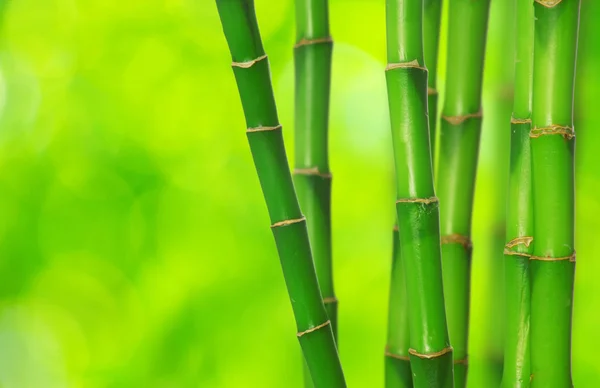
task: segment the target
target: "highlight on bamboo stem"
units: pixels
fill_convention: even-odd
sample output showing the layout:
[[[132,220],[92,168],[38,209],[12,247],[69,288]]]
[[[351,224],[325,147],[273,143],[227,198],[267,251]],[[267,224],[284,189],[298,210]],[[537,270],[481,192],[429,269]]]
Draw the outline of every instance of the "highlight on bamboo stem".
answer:
[[[533,211],[531,178],[531,157],[530,142],[533,64],[534,15],[532,2],[528,0],[517,0],[516,15],[517,34],[515,56],[515,80],[513,114],[511,122],[510,175],[509,182],[506,230],[505,263],[505,331],[504,365],[501,387],[506,388],[524,388],[530,386],[530,353],[529,348],[530,314],[531,305],[529,260],[533,249]]]
[[[440,200],[444,294],[446,299],[446,307],[450,340],[454,350],[454,367],[455,385],[458,388],[466,386],[467,370],[467,358],[471,260],[471,223],[480,134],[482,121],[481,95],[488,14],[490,0],[473,1],[469,0],[449,0],[448,33],[445,99],[442,114],[440,137],[440,148],[437,175],[437,189]]]
[[[531,277],[531,387],[572,387],[571,366],[571,321],[575,263],[574,228],[574,153],[575,133],[573,123],[573,104],[575,69],[578,35],[580,0],[537,0],[534,4],[534,41],[532,113],[532,128],[530,134],[532,166],[534,237],[532,255],[530,259]]]
[[[396,173],[397,199],[398,241],[403,269],[405,273],[410,348],[408,354],[414,387],[452,387],[453,379],[452,349],[449,342],[444,304],[439,233],[439,204],[434,190],[427,104],[427,70],[424,65],[423,42],[423,0],[386,0],[387,65],[386,78]],[[399,336],[389,337],[386,352],[386,386],[401,386],[406,379],[406,368],[403,338]]]
[[[337,299],[334,292],[332,270],[331,225],[331,188],[332,176],[329,169],[328,152],[328,125],[331,67],[333,42],[330,36],[328,16],[328,0],[296,0],[296,44],[294,48],[295,80],[295,159],[294,182],[302,210],[307,218],[309,235],[316,272],[327,314],[331,322],[334,336],[337,340]],[[305,387],[313,387],[312,380],[305,366]]]
[[[313,263],[306,222],[300,210],[290,172],[282,136],[282,128],[279,122],[270,77],[269,63],[263,48],[252,0],[217,0],[217,5],[224,33],[231,53],[233,69],[238,88],[247,125],[247,135],[254,162],[272,224],[272,229],[297,326],[297,335],[315,387],[346,387],[334,340],[331,322],[326,313]]]

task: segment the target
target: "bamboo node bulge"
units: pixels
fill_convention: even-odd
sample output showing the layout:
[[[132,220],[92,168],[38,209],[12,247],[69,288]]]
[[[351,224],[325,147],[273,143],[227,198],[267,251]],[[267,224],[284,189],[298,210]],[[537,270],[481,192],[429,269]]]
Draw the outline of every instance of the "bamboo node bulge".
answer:
[[[436,203],[438,202],[438,198],[434,196],[435,197],[423,198],[405,198],[397,199],[396,203],[418,203],[427,204]]]
[[[441,118],[449,123],[453,125],[457,125],[461,124],[467,120],[469,119],[476,118],[482,118],[482,112],[481,110],[478,112],[464,115],[454,116],[448,116],[442,115]]]
[[[297,223],[303,222],[307,219],[304,216],[303,217],[296,219],[290,219],[277,222],[271,225],[271,229],[272,228],[282,227]]]
[[[532,128],[530,134],[530,138],[538,138],[542,136],[551,135],[561,135],[567,140],[573,139],[575,136],[574,128],[570,126],[552,125],[544,127],[536,127]]]
[[[327,178],[329,179],[333,178],[331,173],[324,173],[319,171],[318,167],[311,167],[309,168],[297,168],[293,170],[294,175],[295,175],[318,176],[323,178]]]
[[[449,346],[437,352],[429,353],[420,353],[414,349],[410,348],[408,351],[411,355],[424,359],[431,359],[439,357],[444,355],[453,351],[453,348]]]
[[[462,245],[465,249],[471,249],[472,247],[472,243],[469,237],[467,236],[462,235],[458,234],[452,234],[448,235],[445,235],[441,236],[441,243],[442,245],[447,244],[458,244]]]
[[[574,250],[571,255],[562,257],[556,257],[536,256],[530,256],[530,260],[547,261],[567,261],[575,263],[576,261],[576,253]]]
[[[514,124],[531,124],[532,122],[533,121],[529,118],[527,119],[523,119],[512,117],[511,117],[511,123]]]
[[[270,131],[282,129],[282,127],[281,125],[277,125],[275,126],[263,126],[251,128],[247,128],[247,133],[260,132],[266,131]]]
[[[327,298],[323,298],[323,302],[325,305],[330,304],[337,304],[338,302],[337,298],[335,297],[325,297]]]
[[[267,58],[266,54],[254,59],[249,61],[241,62],[232,62],[232,67],[237,67],[246,69],[251,67],[258,62],[259,62]]]
[[[330,320],[327,320],[327,321],[321,324],[311,328],[304,331],[300,332],[297,333],[297,337],[302,337],[303,335],[311,333],[327,326],[330,325]]]
[[[559,4],[562,0],[536,0],[534,1],[545,7],[550,8],[551,8]]]
[[[438,93],[438,92],[435,88],[429,87],[427,89],[427,94],[430,95],[437,95]]]
[[[427,68],[420,65],[417,59],[414,60],[409,62],[391,63],[388,64],[385,70],[388,71],[396,69],[405,68],[415,68],[427,71]]]
[[[298,48],[304,46],[318,44],[329,43],[333,43],[333,41],[332,37],[328,36],[329,37],[317,38],[311,39],[303,38],[297,42],[294,46],[294,48]]]
[[[390,350],[389,346],[386,346],[384,354],[387,358],[388,357],[404,361],[410,361],[410,358],[407,356],[402,355],[398,354],[395,353]]]
[[[455,360],[454,361],[454,365],[468,365],[468,357],[464,357],[466,358]]]

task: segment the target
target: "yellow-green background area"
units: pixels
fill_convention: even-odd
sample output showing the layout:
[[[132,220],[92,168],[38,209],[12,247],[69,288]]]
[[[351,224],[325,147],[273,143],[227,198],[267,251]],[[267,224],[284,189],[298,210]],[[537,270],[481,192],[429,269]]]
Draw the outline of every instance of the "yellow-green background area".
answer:
[[[269,220],[246,140],[244,120],[214,0],[12,0],[4,3],[0,43],[0,387],[301,387],[301,357],[291,310],[269,226]],[[385,58],[384,1],[330,0],[331,29],[335,40],[331,121],[331,163],[333,174],[333,244],[336,294],[340,300],[339,349],[350,387],[382,387],[383,364],[394,207],[393,168],[384,76]],[[514,8],[511,1],[493,0],[486,62],[483,107],[485,114],[474,214],[474,247],[470,358],[472,387],[493,387],[499,373],[502,338],[502,252],[509,144],[513,64]],[[599,276],[600,180],[600,71],[600,2],[582,0],[576,100],[577,159],[577,263],[573,341],[574,384],[579,388],[600,386],[600,285]],[[265,46],[270,56],[274,86],[290,160],[293,152],[293,76],[294,8],[291,0],[257,0],[257,11]],[[439,85],[445,80],[445,36],[443,32]]]

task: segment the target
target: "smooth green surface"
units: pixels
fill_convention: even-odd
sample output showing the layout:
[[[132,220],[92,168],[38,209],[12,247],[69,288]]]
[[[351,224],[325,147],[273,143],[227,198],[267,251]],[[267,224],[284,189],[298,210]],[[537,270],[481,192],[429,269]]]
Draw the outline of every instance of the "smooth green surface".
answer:
[[[478,117],[466,119],[459,123],[451,123],[444,117],[458,117],[481,113],[481,97],[488,17],[490,1],[449,0],[448,11],[447,72],[445,98],[442,113],[440,140],[440,149],[437,180],[438,195],[440,200],[440,228],[442,236],[459,235],[470,239],[475,181],[482,119]],[[471,250],[467,247],[454,243],[442,245],[442,256],[444,272],[444,288],[450,341],[454,349],[454,360],[464,360],[468,355],[468,331],[470,284]],[[457,373],[455,377],[455,386],[458,388],[466,386],[466,373]]]
[[[332,42],[321,42],[313,44],[303,45],[294,48],[295,84],[295,168],[301,170],[316,170],[317,175],[306,175],[306,172],[295,173],[294,181],[302,209],[308,221],[308,229],[317,276],[328,315],[332,323],[334,337],[337,337],[337,302],[334,291],[332,273],[331,229],[331,176],[329,172],[328,149],[328,127],[331,74]],[[296,42],[329,38],[328,0],[296,0]],[[305,368],[305,387],[312,387],[312,381]]]
[[[552,125],[573,127],[573,106],[575,69],[579,23],[580,0],[564,0],[551,9],[535,3],[535,23],[532,128],[542,128]],[[573,387],[571,372],[571,316],[573,304],[573,293],[575,264],[569,260],[557,261],[531,260],[532,285],[531,308],[531,351],[532,387]],[[556,258],[571,256],[575,251],[574,212],[575,208],[574,171],[574,140],[561,135],[548,135],[531,139],[534,213],[534,242],[533,256]]]
[[[0,379],[7,388],[40,387],[302,387],[302,370],[294,319],[271,231],[269,218],[246,139],[243,112],[214,1],[113,0],[18,0],[6,2],[0,44]],[[385,375],[383,352],[386,342],[394,198],[393,164],[385,80],[385,1],[330,1],[331,32],[335,40],[330,117],[330,167],[333,172],[332,215],[335,290],[340,301],[339,352],[349,387],[383,387]],[[597,277],[600,266],[594,255],[600,250],[599,228],[600,136],[596,102],[600,100],[600,36],[598,28],[600,1],[582,3],[574,122],[577,130],[576,187],[577,270],[573,316],[572,371],[576,388],[600,387],[600,369],[594,351],[600,347],[600,302]],[[494,170],[499,160],[491,151],[500,148],[508,152],[510,109],[499,111],[498,98],[510,95],[512,77],[500,78],[500,71],[513,69],[514,56],[505,50],[513,45],[514,11],[505,17],[492,9],[510,2],[492,4],[489,34],[505,45],[488,42],[483,93],[484,115],[472,231],[474,243],[469,352],[469,387],[493,387],[485,362],[487,343],[501,332],[486,324],[495,311],[502,315],[502,303],[491,302],[490,253],[502,256],[503,236],[498,247],[491,243],[492,236],[505,230],[492,213],[505,207],[503,199],[490,203],[509,174]],[[294,160],[294,82],[295,6],[292,0],[255,0],[261,33],[270,61],[274,90],[291,168]],[[438,85],[442,105],[446,75],[446,28],[441,27]],[[507,137],[499,144],[493,134],[497,132]],[[500,163],[508,169],[508,156]]]
[[[405,274],[405,268],[402,259],[399,236],[399,232],[397,226],[393,230],[392,242],[393,240],[391,275],[388,308],[387,339],[385,353],[385,383],[386,387],[413,387],[412,376],[408,352],[410,345],[408,303]]]
[[[533,4],[527,0],[516,0],[516,16],[517,36],[515,46],[515,86],[513,110],[513,123],[511,123],[510,168],[507,208],[506,231],[506,244],[510,243],[514,238],[533,237],[533,215],[531,163],[531,153],[529,133],[531,128],[531,122],[518,122],[518,120],[531,120],[533,64],[534,21]],[[505,254],[504,272],[505,282],[505,331],[504,364],[502,380],[502,388],[525,388],[530,386],[530,331],[531,289],[529,256],[533,250],[533,243],[526,242],[505,249],[521,255]]]
[[[275,226],[278,222],[302,218],[288,165],[281,129],[248,132],[248,140],[271,220],[273,232],[299,335],[308,330],[319,327],[314,331],[299,336],[300,344],[315,387],[346,387],[334,339],[331,325],[321,326],[329,320],[323,304],[312,256],[306,221],[298,222],[289,225]],[[234,64],[233,68],[248,128],[279,126],[271,83],[268,59],[263,59],[247,68],[234,65],[236,63],[261,58],[264,54],[255,13],[253,0],[218,0],[217,4],[225,36],[229,45]]]
[[[425,64],[428,70],[428,87],[432,89],[428,94],[429,126],[432,156],[435,156],[437,132],[436,130],[437,124],[437,99],[438,101],[437,82],[438,54],[439,48],[439,39],[441,23],[442,7],[442,0],[424,0],[423,34],[424,44],[424,58]]]

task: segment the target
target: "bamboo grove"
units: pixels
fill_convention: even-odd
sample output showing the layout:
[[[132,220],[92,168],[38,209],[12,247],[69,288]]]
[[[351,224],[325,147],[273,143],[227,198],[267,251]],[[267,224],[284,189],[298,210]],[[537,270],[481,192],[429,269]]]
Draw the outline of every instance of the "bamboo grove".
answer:
[[[478,248],[471,243],[471,223],[483,116],[482,91],[490,0],[385,0],[387,56],[385,71],[396,182],[396,225],[393,231],[386,345],[383,357],[386,387],[466,387],[468,376],[468,341],[472,251]],[[504,258],[504,360],[501,387],[571,387],[571,323],[575,261],[574,232],[574,152],[573,101],[580,0],[515,0],[516,23],[514,98],[512,119],[501,126],[510,132],[510,166]],[[337,348],[338,306],[333,284],[331,208],[332,175],[329,168],[328,127],[333,50],[327,0],[295,0],[296,38],[293,49],[295,74],[295,161],[290,171],[271,83],[269,61],[262,44],[253,0],[216,0],[217,7],[232,59],[232,66],[246,120],[246,134],[270,218],[272,231],[297,326],[297,335],[303,355],[306,387],[346,387]],[[442,8],[448,11],[445,93],[438,116],[438,57]]]

